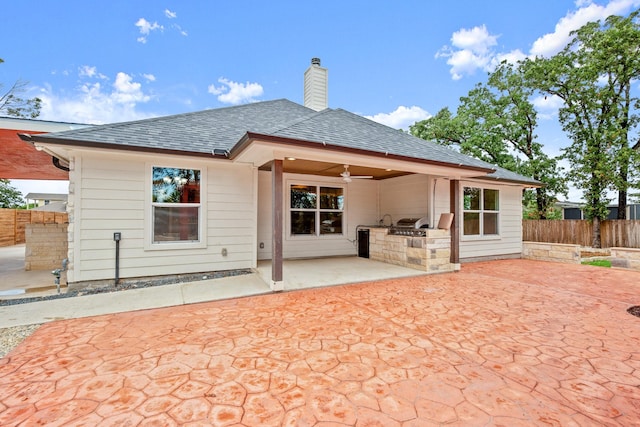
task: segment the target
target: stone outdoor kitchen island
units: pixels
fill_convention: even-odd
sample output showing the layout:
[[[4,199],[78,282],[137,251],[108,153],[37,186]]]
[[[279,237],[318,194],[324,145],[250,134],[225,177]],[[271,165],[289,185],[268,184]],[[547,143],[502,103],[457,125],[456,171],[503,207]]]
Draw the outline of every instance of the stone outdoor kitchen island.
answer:
[[[450,261],[451,248],[450,250],[451,239],[449,230],[435,229],[425,229],[426,235],[422,237],[395,235],[391,235],[388,228],[370,228],[369,259],[424,271],[428,273],[454,272],[454,265]]]

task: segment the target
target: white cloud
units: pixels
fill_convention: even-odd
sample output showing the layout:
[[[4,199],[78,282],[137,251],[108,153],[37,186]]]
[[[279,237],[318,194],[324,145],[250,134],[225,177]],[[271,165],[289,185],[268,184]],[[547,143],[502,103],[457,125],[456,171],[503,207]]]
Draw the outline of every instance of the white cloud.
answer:
[[[451,39],[452,45],[460,49],[467,50],[478,53],[487,53],[491,47],[496,45],[498,36],[490,35],[487,30],[485,24],[479,27],[477,26],[471,29],[462,29],[454,33]]]
[[[159,30],[161,31],[165,28],[156,22],[151,23],[144,18],[140,18],[134,25],[138,27],[140,32],[141,36],[137,38],[137,41],[144,44],[147,40],[147,36],[153,31]]]
[[[107,85],[103,86],[100,82],[86,83],[81,84],[73,93],[57,93],[50,87],[41,88],[37,94],[42,100],[42,110],[39,118],[46,120],[98,124],[135,120],[154,116],[154,114],[139,112],[139,106],[149,101],[151,97],[143,91],[141,84],[134,81],[131,76],[119,71],[112,86]]]
[[[144,94],[141,89],[141,83],[133,82],[131,76],[122,72],[118,72],[113,86],[115,90],[111,94],[117,102],[121,104],[129,104],[141,102],[147,102],[150,98],[150,96]]]
[[[393,128],[408,130],[410,125],[413,125],[415,122],[427,119],[432,116],[428,112],[417,106],[406,107],[404,106],[399,106],[396,110],[390,113],[381,113],[371,116],[364,116],[367,118]]]
[[[450,72],[454,80],[459,80],[465,75],[473,75],[478,69],[487,70],[492,62],[492,60],[495,55],[492,51],[492,47],[496,45],[499,36],[490,34],[484,24],[470,29],[462,29],[452,34],[451,41],[452,45],[443,47],[440,51],[436,53],[436,58],[441,57],[447,57],[447,62],[451,67]]]
[[[221,76],[217,81],[222,84],[217,88],[214,84],[208,85],[208,92],[217,96],[218,101],[227,104],[235,105],[254,102],[258,100],[255,98],[263,95],[263,87],[258,83],[239,83],[231,81]]]
[[[188,34],[186,30],[185,30],[180,26],[176,24],[174,24],[173,23],[172,28],[175,28],[180,34],[181,35],[186,37]]]
[[[142,74],[142,75],[148,82],[152,82],[156,80],[156,77],[152,74]]]
[[[550,119],[556,117],[560,108],[564,105],[564,101],[559,97],[554,95],[548,96],[538,96],[531,100],[532,103],[538,113],[540,118],[545,119]]]
[[[570,12],[560,19],[556,25],[553,33],[549,33],[539,38],[534,42],[530,53],[534,56],[542,56],[546,57],[551,56],[563,49],[570,40],[570,32],[578,29],[589,22],[606,19],[609,15],[621,15],[626,13],[633,7],[640,6],[640,0],[612,0],[606,5],[599,5],[588,1],[580,0],[576,2],[577,10],[573,12]]]
[[[106,78],[108,77],[103,74],[98,72],[96,67],[94,66],[82,65],[84,66],[79,67],[79,76],[82,77],[86,77],[93,78],[95,77],[101,79],[108,79]]]
[[[494,56],[491,60],[490,68],[491,70],[495,69],[498,65],[504,61],[515,64],[516,62],[521,61],[527,58],[527,54],[526,56],[521,50],[517,49],[510,52],[504,53],[499,53]]]
[[[498,52],[494,51],[499,36],[491,34],[485,25],[478,26],[468,29],[463,28],[453,33],[451,40],[451,46],[445,46],[436,53],[435,58],[445,57],[450,68],[450,73],[453,80],[458,80],[466,76],[472,75],[479,70],[490,72],[501,62],[505,60],[514,63],[527,57],[542,56],[551,56],[564,48],[570,39],[570,32],[576,30],[589,22],[606,19],[609,15],[624,15],[634,8],[640,6],[640,0],[611,0],[605,5],[598,5],[589,0],[576,0],[575,4],[577,9],[569,12],[557,22],[554,32],[546,34],[534,41],[529,53],[525,54],[519,48],[508,52]]]
[[[166,17],[170,19],[173,19],[177,17],[177,15],[176,13],[169,10],[170,9],[165,9],[165,11],[164,12]]]

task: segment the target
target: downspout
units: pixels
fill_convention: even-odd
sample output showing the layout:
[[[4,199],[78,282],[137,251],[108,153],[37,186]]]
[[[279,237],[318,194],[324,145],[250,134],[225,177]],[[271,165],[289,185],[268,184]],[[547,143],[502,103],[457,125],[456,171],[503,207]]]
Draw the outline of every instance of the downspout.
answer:
[[[51,156],[53,165],[57,168],[69,173],[70,170],[68,166],[69,164],[68,160],[62,160],[58,157],[50,150],[40,145],[36,145],[36,144],[32,139],[32,135],[23,133],[16,134],[24,141],[30,144],[38,151],[42,151]],[[62,162],[66,162],[67,166],[63,166]]]
[[[433,179],[433,185],[431,201],[431,208],[430,217],[431,228],[435,228],[435,206],[437,181],[441,178],[437,177]]]
[[[446,176],[438,176],[433,178],[433,185],[431,197],[430,221],[431,225],[430,228],[437,228],[437,220],[435,217],[436,207],[435,209],[436,194],[437,182],[441,179],[448,179],[448,177]]]
[[[66,167],[62,165],[60,160],[58,157],[52,156],[52,162],[55,167],[64,171],[68,172],[70,171],[69,167]]]

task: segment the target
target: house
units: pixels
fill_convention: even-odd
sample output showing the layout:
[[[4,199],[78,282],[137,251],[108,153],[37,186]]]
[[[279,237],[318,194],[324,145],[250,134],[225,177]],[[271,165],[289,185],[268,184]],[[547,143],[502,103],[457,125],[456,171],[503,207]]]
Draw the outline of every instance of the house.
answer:
[[[65,205],[67,201],[68,196],[67,194],[51,193],[28,193],[25,197],[28,205],[33,204],[35,208],[38,208],[52,204]]]
[[[255,268],[259,260],[272,260],[272,290],[283,289],[282,259],[356,255],[358,226],[394,222],[404,218],[425,218],[432,228],[443,213],[454,213],[454,221],[446,240],[447,264],[459,269],[459,262],[520,256],[522,251],[522,188],[539,186],[538,182],[377,123],[344,110],[327,108],[326,71],[315,58],[305,76],[305,99],[311,108],[284,99],[41,135],[20,135],[24,139],[68,166],[70,182],[68,205],[69,219],[69,284],[114,279],[115,247],[119,244],[119,278]]]
[[[571,202],[558,202],[554,205],[560,209],[562,209],[562,218],[568,220],[580,220],[585,219],[583,208],[584,204]],[[640,204],[635,204],[627,204],[626,211],[626,218],[629,220],[640,220]],[[608,211],[607,220],[613,220],[617,219],[618,211],[618,205],[610,205],[607,207]]]

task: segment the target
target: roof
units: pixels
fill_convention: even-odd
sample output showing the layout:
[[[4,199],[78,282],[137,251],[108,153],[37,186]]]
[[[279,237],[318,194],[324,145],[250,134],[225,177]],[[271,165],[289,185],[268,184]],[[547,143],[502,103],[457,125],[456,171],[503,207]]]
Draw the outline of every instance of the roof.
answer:
[[[34,135],[31,139],[39,142],[118,149],[127,149],[151,152],[164,151],[169,153],[208,156],[218,150],[233,152],[249,134],[253,134],[365,151],[373,154],[394,156],[449,165],[486,172],[492,178],[536,185],[537,181],[499,168],[441,145],[415,137],[400,130],[394,129],[342,109],[326,109],[318,112],[288,100],[276,100],[128,122],[104,125],[43,135]]]
[[[326,109],[272,133],[271,135],[329,144],[335,146],[357,149],[418,159],[430,160],[435,162],[461,165],[480,168],[493,169],[489,164],[434,143],[415,137],[400,130],[394,129],[342,109]]]
[[[102,125],[83,129],[60,132],[55,134],[39,135],[34,140],[44,142],[56,142],[75,145],[123,149],[138,149],[142,151],[156,151],[161,150],[177,153],[210,156],[213,150],[229,150],[249,131],[268,134],[279,128],[284,124],[294,122],[317,112],[287,100],[276,100],[182,114],[147,119],[136,121]]]
[[[67,202],[65,201],[55,201],[57,202],[52,202],[46,205],[41,206],[31,209],[33,211],[60,212],[66,212]]]
[[[34,200],[42,200],[63,201],[68,201],[68,194],[50,193],[28,193],[25,197],[25,199]]]
[[[517,173],[495,165],[492,167],[496,170],[492,173],[484,176],[478,177],[479,178],[490,180],[507,181],[519,183],[536,186],[540,186],[543,184],[541,182],[529,177],[524,176]]]

